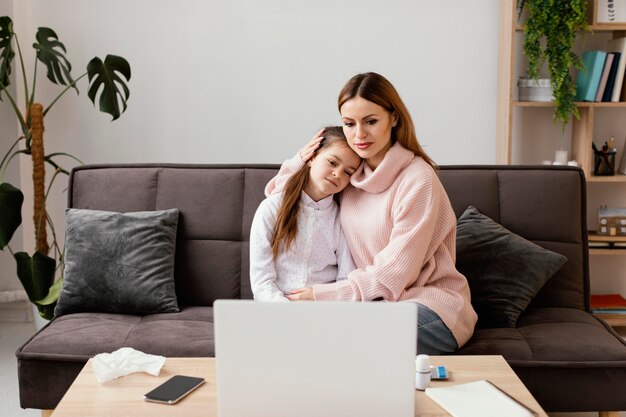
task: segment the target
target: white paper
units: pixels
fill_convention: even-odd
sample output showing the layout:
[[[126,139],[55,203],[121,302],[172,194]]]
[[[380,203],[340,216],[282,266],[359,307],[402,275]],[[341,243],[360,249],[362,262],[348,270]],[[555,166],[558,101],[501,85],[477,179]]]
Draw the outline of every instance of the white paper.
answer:
[[[429,388],[425,390],[426,395],[432,399],[454,417],[531,417],[536,415],[499,390],[489,382],[483,380],[468,383]]]
[[[92,367],[97,380],[101,383],[136,372],[145,372],[154,376],[158,376],[165,362],[165,357],[156,355],[147,354],[129,347],[123,347],[111,353],[102,353],[93,357],[92,362]]]

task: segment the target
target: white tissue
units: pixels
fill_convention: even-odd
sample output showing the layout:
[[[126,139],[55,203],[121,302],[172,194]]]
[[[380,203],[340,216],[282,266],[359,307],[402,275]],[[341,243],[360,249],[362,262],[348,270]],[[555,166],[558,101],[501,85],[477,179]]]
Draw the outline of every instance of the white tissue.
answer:
[[[136,372],[145,372],[154,376],[158,376],[166,358],[162,356],[147,354],[129,347],[123,347],[111,353],[101,353],[93,357],[92,362],[92,367],[97,380],[101,383]]]

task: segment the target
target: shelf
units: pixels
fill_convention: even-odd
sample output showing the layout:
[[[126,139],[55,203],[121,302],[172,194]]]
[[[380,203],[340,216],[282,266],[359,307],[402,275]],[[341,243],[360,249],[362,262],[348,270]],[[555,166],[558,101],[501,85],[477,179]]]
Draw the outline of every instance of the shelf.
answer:
[[[605,248],[589,248],[589,255],[619,255],[621,256],[626,255],[626,248],[615,249]]]
[[[598,235],[596,232],[592,231],[588,231],[588,240],[591,242],[598,242],[621,243],[626,243],[626,236],[612,236]]]
[[[593,231],[588,231],[588,242],[600,242],[612,244],[617,243],[626,243],[626,236],[610,236],[598,235]],[[620,247],[616,248],[606,247],[601,248],[595,247],[589,247],[589,255],[626,255],[626,247]]]
[[[588,28],[590,32],[605,32],[622,31],[626,31],[626,23],[598,23],[594,24],[588,24]],[[523,25],[519,24],[515,24],[513,29],[517,32],[523,32]]]
[[[626,314],[610,314],[594,313],[594,316],[602,319],[608,324],[613,327],[617,327],[626,326]]]
[[[626,102],[575,102],[574,104],[578,107],[593,108],[626,108]],[[526,101],[512,101],[512,107],[554,107],[554,102]]]
[[[610,31],[608,32],[615,31],[619,31],[626,30],[626,23],[597,23],[595,24],[587,26],[589,27],[589,28],[592,32],[597,31],[597,32]]]
[[[586,181],[589,183],[619,183],[623,182],[626,183],[626,175],[620,174],[615,174],[617,175],[607,176],[593,176],[593,175],[586,177]]]

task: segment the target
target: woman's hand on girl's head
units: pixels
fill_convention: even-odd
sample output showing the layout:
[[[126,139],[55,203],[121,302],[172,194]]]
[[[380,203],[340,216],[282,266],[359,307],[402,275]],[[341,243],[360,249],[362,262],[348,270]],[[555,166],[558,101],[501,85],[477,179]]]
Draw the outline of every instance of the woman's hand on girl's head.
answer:
[[[321,141],[322,141],[323,137],[322,135],[325,129],[321,129],[299,152],[300,157],[303,162],[307,162],[312,157],[314,153],[319,147]]]
[[[287,298],[291,301],[314,301],[313,291],[312,288],[307,287],[305,288],[299,289],[291,291],[285,294]]]

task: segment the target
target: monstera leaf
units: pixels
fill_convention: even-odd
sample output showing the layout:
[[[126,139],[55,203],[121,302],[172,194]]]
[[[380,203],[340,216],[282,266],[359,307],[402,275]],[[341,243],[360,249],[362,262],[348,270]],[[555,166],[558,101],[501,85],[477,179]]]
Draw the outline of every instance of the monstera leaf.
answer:
[[[45,306],[55,304],[59,298],[61,290],[62,290],[63,278],[59,278],[49,289],[48,293],[44,299],[36,301],[37,305]]]
[[[11,42],[13,37],[12,20],[7,16],[2,16],[0,19],[0,101],[2,98],[2,94],[1,89],[8,86],[10,82],[9,77],[11,70],[11,63],[15,54],[12,48]]]
[[[47,304],[39,304],[38,301],[46,299],[54,282],[54,276],[56,265],[56,260],[38,251],[36,251],[32,258],[26,252],[19,252],[14,255],[17,263],[17,274],[30,300],[37,306],[40,316],[46,319],[51,319],[54,311],[54,302]]]
[[[21,210],[24,198],[22,192],[18,189],[7,183],[0,183],[0,249],[3,249],[10,241],[14,233],[21,223]]]
[[[43,63],[47,68],[47,78],[55,84],[68,85],[72,84],[74,81],[71,76],[71,65],[65,56],[66,50],[65,46],[58,39],[57,35],[52,29],[45,27],[39,27],[36,36],[37,42],[32,45],[37,51],[37,59]],[[78,94],[78,91],[74,85],[74,88]]]
[[[131,77],[131,72],[129,63],[123,58],[115,55],[107,55],[103,63],[98,57],[93,58],[88,64],[87,69],[90,85],[88,96],[95,105],[98,91],[102,88],[100,95],[99,106],[100,111],[110,114],[115,121],[126,110],[127,106],[126,102],[130,93],[126,83]],[[118,94],[123,106],[121,112],[118,100]],[[124,76],[126,81],[119,76],[118,73]],[[121,86],[122,90],[117,86]]]

